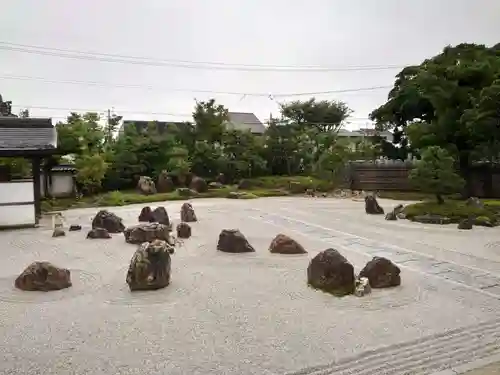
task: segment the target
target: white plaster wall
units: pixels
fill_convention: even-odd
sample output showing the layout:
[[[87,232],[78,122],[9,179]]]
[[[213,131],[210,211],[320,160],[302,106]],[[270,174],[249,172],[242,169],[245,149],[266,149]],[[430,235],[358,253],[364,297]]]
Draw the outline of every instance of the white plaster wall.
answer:
[[[32,225],[36,224],[34,202],[33,181],[24,181],[22,182],[12,182],[0,183],[0,226]],[[30,204],[20,205],[16,205],[16,203],[26,203],[31,202]]]
[[[74,180],[72,174],[52,174],[52,187],[49,187],[51,196],[56,198],[59,197],[63,197],[72,196],[74,193]],[[45,175],[41,174],[41,184],[40,188],[42,197],[46,197],[47,195],[44,190],[44,181]]]

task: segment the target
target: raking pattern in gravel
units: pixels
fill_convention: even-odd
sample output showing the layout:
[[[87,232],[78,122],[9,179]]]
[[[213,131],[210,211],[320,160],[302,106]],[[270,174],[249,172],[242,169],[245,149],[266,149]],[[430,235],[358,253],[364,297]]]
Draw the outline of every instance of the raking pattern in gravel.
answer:
[[[258,209],[248,209],[254,213],[253,218],[292,230],[318,239],[325,242],[331,242],[335,246],[371,256],[381,256],[386,257],[400,265],[421,273],[441,278],[464,286],[490,296],[500,298],[500,277],[480,270],[443,261],[408,250],[343,232],[295,219],[276,214],[272,214]]]

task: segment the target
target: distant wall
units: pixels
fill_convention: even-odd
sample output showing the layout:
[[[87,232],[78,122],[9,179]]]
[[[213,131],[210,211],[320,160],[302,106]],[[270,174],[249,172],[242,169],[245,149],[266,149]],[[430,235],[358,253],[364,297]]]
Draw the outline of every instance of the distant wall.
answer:
[[[409,181],[409,174],[414,165],[412,161],[389,161],[384,163],[365,162],[361,163],[351,163],[346,171],[347,176],[345,186],[355,190],[379,191],[414,191],[416,190]],[[476,165],[471,168],[470,173],[471,189],[474,196],[484,198],[500,198],[500,166]]]

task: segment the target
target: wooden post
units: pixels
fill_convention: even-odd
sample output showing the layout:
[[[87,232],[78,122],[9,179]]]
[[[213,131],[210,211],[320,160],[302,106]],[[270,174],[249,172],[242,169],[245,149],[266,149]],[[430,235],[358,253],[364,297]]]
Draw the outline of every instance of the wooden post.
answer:
[[[35,221],[37,225],[41,216],[41,189],[40,172],[41,162],[39,157],[33,157],[32,160],[32,166],[33,186],[34,190],[35,210]]]

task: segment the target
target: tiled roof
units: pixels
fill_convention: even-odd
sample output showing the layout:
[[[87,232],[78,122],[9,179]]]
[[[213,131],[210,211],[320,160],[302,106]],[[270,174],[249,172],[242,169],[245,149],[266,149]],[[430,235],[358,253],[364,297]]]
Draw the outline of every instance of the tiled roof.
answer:
[[[57,135],[55,127],[52,124],[51,119],[33,118],[0,117],[0,150],[36,150],[53,149],[57,147]]]
[[[235,112],[228,112],[229,120],[229,125],[238,130],[250,130],[251,133],[258,134],[263,134],[266,129],[262,123],[253,113]]]

